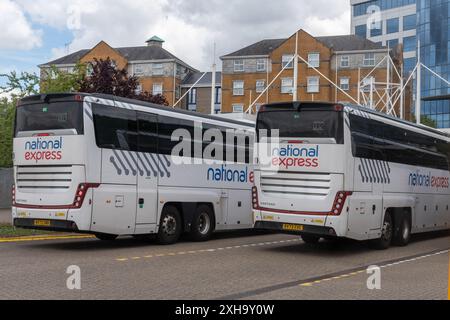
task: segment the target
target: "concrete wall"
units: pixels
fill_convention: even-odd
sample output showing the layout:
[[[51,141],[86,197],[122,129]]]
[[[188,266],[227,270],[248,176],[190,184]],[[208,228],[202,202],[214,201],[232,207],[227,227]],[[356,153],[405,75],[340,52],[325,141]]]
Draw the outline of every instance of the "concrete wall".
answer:
[[[11,191],[13,183],[13,169],[6,169],[0,168],[0,209],[10,208],[11,206]]]

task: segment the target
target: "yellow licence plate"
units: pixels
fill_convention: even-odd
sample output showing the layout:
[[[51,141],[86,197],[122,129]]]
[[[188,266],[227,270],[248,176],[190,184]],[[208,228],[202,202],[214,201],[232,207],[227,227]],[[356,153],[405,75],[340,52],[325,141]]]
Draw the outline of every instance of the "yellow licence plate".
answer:
[[[287,224],[283,224],[282,227],[283,230],[288,231],[302,231],[304,230],[304,226],[303,225]]]
[[[34,226],[45,227],[50,227],[51,225],[51,221],[47,220],[34,220]]]

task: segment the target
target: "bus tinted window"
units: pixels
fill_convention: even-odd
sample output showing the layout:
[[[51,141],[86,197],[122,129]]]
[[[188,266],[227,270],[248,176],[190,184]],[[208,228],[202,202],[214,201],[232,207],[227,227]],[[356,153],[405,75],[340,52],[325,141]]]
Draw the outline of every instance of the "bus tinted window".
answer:
[[[157,116],[155,115],[145,113],[141,112],[138,112],[138,136],[139,152],[152,153],[158,153],[158,133]]]
[[[137,129],[136,112],[134,111],[106,106],[95,104],[93,104],[93,108],[95,132],[97,146],[100,148],[111,149],[117,149],[133,151],[137,151]]]
[[[172,135],[176,129],[187,130],[186,135],[188,132],[190,136],[193,140],[194,134],[194,122],[182,119],[163,116],[158,116],[159,136],[158,142],[159,148],[159,153],[167,155],[171,155],[173,148],[179,144],[182,140],[181,138],[176,141],[172,141]],[[187,157],[192,157],[192,154],[185,154],[181,154],[176,156]],[[193,154],[194,149],[194,145],[192,145],[191,152]]]
[[[448,161],[450,157],[450,145],[445,141],[441,140],[422,134],[391,125],[378,121],[364,118],[351,114],[349,114],[352,137],[352,152],[355,157],[371,159],[416,166],[447,170],[449,169]]]
[[[267,129],[270,137],[270,130],[275,129],[279,129],[279,136],[282,138],[334,138],[338,144],[343,144],[344,140],[343,136],[343,116],[342,112],[330,111],[326,110],[322,111],[316,110],[303,110],[297,111],[288,110],[284,111],[273,111],[261,112],[258,116],[257,131],[263,129]]]
[[[83,125],[83,113],[82,104],[79,102],[54,102],[56,103],[23,105],[17,107],[15,133],[15,137],[20,132],[55,130],[68,130],[72,129],[76,130],[77,134],[84,134]]]

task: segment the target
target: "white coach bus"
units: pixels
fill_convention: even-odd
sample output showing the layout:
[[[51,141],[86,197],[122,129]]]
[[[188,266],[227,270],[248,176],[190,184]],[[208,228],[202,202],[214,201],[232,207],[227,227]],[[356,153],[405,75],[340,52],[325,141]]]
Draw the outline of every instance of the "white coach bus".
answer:
[[[187,232],[197,241],[207,240],[213,231],[252,228],[251,188],[253,184],[252,152],[254,136],[254,124],[224,119],[106,95],[66,94],[32,96],[21,100],[17,107],[14,144],[14,165],[15,185],[13,189],[13,222],[16,227],[95,234],[100,240],[114,240],[117,236],[126,235],[143,236],[156,235],[160,243],[169,244],[176,242],[182,233]],[[232,160],[207,164],[205,150],[212,144],[219,146]],[[184,138],[172,138],[179,129],[194,138],[187,143],[193,147],[184,150],[172,157],[172,151]],[[231,140],[224,139],[227,131],[237,133]],[[206,138],[210,129],[218,134]],[[216,159],[213,151],[208,159]],[[191,160],[181,164],[180,160]],[[238,157],[244,151],[244,157]]]
[[[316,243],[322,238],[344,237],[359,240],[370,240],[375,248],[386,249],[392,244],[407,245],[411,234],[450,228],[450,202],[449,177],[450,137],[439,131],[407,122],[359,106],[323,103],[303,103],[299,102],[268,105],[261,107],[257,122],[258,141],[262,151],[265,144],[276,140],[280,143],[269,146],[260,157],[269,159],[263,164],[258,164],[255,169],[255,186],[253,190],[254,219],[257,228],[274,230],[285,233],[300,234],[306,243]],[[270,130],[279,129],[279,140],[271,136]],[[265,128],[269,134],[263,134]]]

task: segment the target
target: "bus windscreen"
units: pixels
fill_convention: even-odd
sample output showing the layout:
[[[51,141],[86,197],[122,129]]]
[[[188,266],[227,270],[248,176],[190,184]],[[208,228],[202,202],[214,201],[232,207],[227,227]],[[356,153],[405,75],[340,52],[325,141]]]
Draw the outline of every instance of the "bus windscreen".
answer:
[[[17,108],[16,115],[15,136],[16,138],[19,132],[43,131],[48,130],[76,130],[77,134],[83,134],[83,113],[82,104],[79,102],[56,102],[54,103],[45,103],[39,104],[19,105]]]
[[[337,144],[344,144],[343,114],[342,112],[327,110],[281,110],[279,111],[270,111],[258,113],[257,131],[267,129],[269,138],[271,136],[270,131],[278,128],[280,138],[334,138]]]

